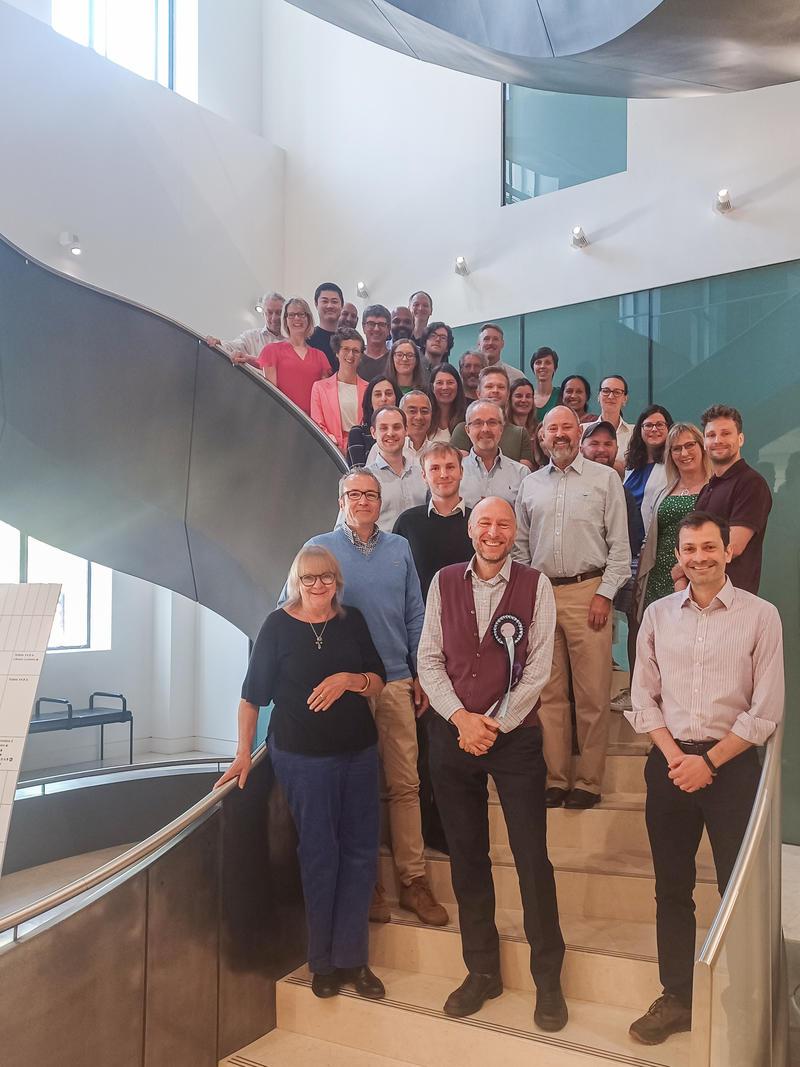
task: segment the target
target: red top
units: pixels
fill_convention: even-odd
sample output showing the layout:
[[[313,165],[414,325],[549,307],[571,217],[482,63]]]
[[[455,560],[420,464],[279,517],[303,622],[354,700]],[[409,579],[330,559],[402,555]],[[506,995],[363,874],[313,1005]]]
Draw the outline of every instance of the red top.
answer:
[[[276,371],[277,388],[310,416],[311,412],[311,391],[314,383],[329,376],[332,372],[327,358],[323,352],[313,347],[307,347],[305,358],[300,359],[290,341],[282,341],[269,344],[263,348],[257,362],[259,368],[273,367]]]

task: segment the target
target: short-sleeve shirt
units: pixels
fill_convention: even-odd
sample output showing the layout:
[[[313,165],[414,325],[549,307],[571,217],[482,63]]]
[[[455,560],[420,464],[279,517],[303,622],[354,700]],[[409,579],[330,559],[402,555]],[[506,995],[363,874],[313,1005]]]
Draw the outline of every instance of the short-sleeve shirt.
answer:
[[[308,345],[304,359],[300,359],[290,341],[271,343],[263,349],[258,360],[258,366],[262,369],[270,367],[275,369],[278,389],[310,416],[312,387],[315,382],[330,376],[331,369],[325,353]]]
[[[363,616],[356,608],[347,607],[344,616],[337,616],[312,628],[310,623],[298,620],[279,607],[267,617],[256,640],[242,689],[242,699],[260,707],[275,702],[268,732],[279,750],[312,755],[323,755],[362,750],[377,741],[375,724],[366,698],[348,689],[324,712],[311,711],[307,703],[312,690],[329,675],[341,672],[378,674],[385,682],[385,670],[373,643]],[[322,635],[321,646],[317,647],[315,632]]]
[[[743,526],[753,531],[753,535],[741,555],[727,565],[726,572],[733,585],[754,594],[758,593],[762,559],[762,547],[768,518],[772,505],[772,497],[765,479],[741,458],[719,477],[713,474],[709,481],[699,492],[695,507],[699,511],[706,511],[726,519],[731,526]]]

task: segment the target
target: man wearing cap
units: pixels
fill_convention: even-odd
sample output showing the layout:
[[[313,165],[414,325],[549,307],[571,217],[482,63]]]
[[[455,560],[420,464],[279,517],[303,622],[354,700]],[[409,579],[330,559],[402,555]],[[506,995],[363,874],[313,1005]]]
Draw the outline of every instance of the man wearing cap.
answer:
[[[573,410],[559,405],[547,413],[543,421],[545,441],[551,462],[522,481],[516,503],[518,530],[514,558],[538,568],[549,577],[554,588],[557,613],[552,672],[542,695],[541,717],[548,777],[546,800],[548,807],[590,808],[600,800],[609,728],[612,649],[611,601],[631,575],[625,498],[621,481],[613,469],[585,459],[578,450],[582,427]],[[569,692],[570,674],[573,686],[579,755],[572,773],[572,730]]]
[[[452,879],[458,904],[463,956],[469,974],[444,1004],[445,1014],[461,1017],[477,1012],[486,1000],[499,996],[503,990],[489,851],[487,776],[492,775],[500,798],[519,880],[525,933],[531,948],[531,972],[538,992],[533,1020],[541,1030],[559,1031],[567,1022],[567,1009],[559,982],[565,947],[559,925],[553,869],[546,852],[545,772],[538,715],[539,696],[550,669],[555,618],[553,595],[549,580],[532,568],[512,562],[510,556],[516,533],[514,510],[507,501],[491,496],[479,502],[470,516],[469,531],[475,551],[471,561],[443,568],[432,579],[418,652],[419,678],[436,712],[430,724],[430,770],[450,854]]]

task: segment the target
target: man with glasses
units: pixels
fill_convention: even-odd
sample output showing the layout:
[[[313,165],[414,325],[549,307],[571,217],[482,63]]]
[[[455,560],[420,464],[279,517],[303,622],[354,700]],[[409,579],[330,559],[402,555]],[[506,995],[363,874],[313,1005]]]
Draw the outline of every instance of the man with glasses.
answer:
[[[387,684],[373,703],[380,753],[387,786],[392,852],[400,881],[399,906],[414,912],[424,923],[443,926],[449,921],[446,910],[435,900],[426,877],[419,799],[418,756],[415,709],[421,713],[428,705],[416,675],[417,648],[424,618],[424,606],[412,554],[405,538],[381,531],[377,524],[381,508],[382,487],[374,471],[356,467],[339,482],[339,506],[345,522],[335,530],[313,537],[307,544],[322,545],[333,553],[341,566],[344,583],[341,601],[361,610],[386,671]],[[370,912],[371,921],[387,922],[392,916],[382,887],[377,885]]]
[[[466,432],[472,448],[464,458],[461,495],[466,507],[473,508],[484,497],[499,497],[514,506],[521,483],[530,472],[528,468],[506,456],[500,447],[505,422],[503,410],[497,402],[486,400],[478,400],[470,404],[466,413]]]
[[[391,317],[387,307],[378,304],[368,306],[364,311],[362,318],[363,329],[366,340],[366,348],[358,368],[358,376],[369,382],[377,377],[385,374],[388,360],[387,342],[389,335]]]
[[[335,283],[331,282],[323,282],[315,290],[314,301],[320,323],[315,328],[308,342],[311,346],[324,352],[331,366],[333,372],[338,371],[339,361],[331,346],[331,339],[338,326],[339,319],[344,305],[342,289]]]
[[[449,362],[449,358],[454,342],[454,337],[451,329],[445,322],[435,321],[429,324],[425,330],[419,343],[420,350],[422,354],[422,363],[429,375],[437,368],[443,364]]]
[[[598,394],[601,413],[596,422],[602,421],[610,423],[615,430],[617,441],[617,452],[615,467],[621,475],[624,468],[624,461],[634,426],[625,422],[621,415],[621,411],[628,399],[628,386],[626,381],[622,376],[614,375],[604,378],[601,382]],[[587,428],[594,423],[586,423]]]

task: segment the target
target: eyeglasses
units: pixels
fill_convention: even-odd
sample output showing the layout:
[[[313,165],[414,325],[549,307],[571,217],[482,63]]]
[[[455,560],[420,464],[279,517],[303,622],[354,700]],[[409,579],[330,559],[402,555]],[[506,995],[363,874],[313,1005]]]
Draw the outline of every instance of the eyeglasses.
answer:
[[[480,419],[472,419],[468,425],[476,429],[480,429],[485,427],[491,429],[496,429],[502,426],[504,424],[498,419],[488,419],[484,420]]]
[[[363,498],[370,502],[378,502],[381,498],[381,493],[375,490],[358,490],[352,489],[344,491],[343,496],[352,503],[358,502]]]
[[[414,353],[395,352],[394,357],[396,359],[404,361],[412,361],[416,358]]]
[[[434,332],[429,336],[428,340],[432,340],[435,339],[440,341],[447,342],[448,338],[448,334],[441,332]]]
[[[307,319],[307,312],[287,312],[286,319]]]
[[[619,397],[625,395],[625,389],[615,388],[602,387],[599,391],[601,395],[608,397]]]
[[[364,328],[367,330],[382,328],[383,329],[387,329],[388,325],[385,320],[368,320],[364,322]]]
[[[318,574],[307,574],[299,576],[300,583],[306,588],[310,588],[314,586],[318,580],[325,586],[330,586],[334,584],[336,580],[336,575],[332,572],[325,572]]]
[[[666,422],[662,421],[663,422],[644,422],[642,425],[642,429],[647,431],[658,430],[666,430],[667,426]]]
[[[682,445],[673,445],[670,450],[671,454],[676,455],[680,454],[685,451],[688,452],[696,448],[700,447],[698,442],[693,441]]]

